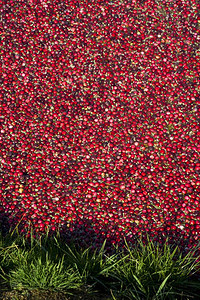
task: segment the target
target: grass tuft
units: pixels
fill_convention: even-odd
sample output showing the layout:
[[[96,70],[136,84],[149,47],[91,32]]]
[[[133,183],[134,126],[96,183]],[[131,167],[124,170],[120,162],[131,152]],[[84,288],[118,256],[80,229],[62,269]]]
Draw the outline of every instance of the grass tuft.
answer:
[[[147,241],[138,240],[135,246],[129,245],[125,239],[125,247],[122,251],[117,248],[114,254],[106,254],[106,242],[105,240],[100,249],[93,250],[92,247],[83,248],[73,243],[68,244],[57,235],[56,237],[49,236],[47,231],[45,236],[37,237],[32,236],[28,239],[16,234],[9,234],[5,236],[0,235],[0,288],[11,293],[15,290],[20,292],[31,291],[29,292],[38,291],[38,293],[64,293],[73,298],[62,298],[65,299],[72,299],[81,294],[87,297],[83,299],[98,299],[98,294],[103,299],[133,299],[140,300],[177,299],[197,299],[200,292],[200,281],[193,276],[200,270],[200,261],[196,254],[197,247],[186,254],[181,253],[179,247],[170,245],[167,240],[163,246],[154,242],[147,237]],[[109,295],[105,298],[101,295]]]
[[[147,245],[144,245],[142,241],[138,241],[138,245],[134,248],[129,247],[125,240],[127,253],[126,257],[122,251],[121,258],[118,263],[113,268],[110,274],[118,283],[118,288],[123,295],[131,299],[170,299],[176,296],[184,296],[188,295],[196,297],[200,291],[200,282],[198,281],[192,282],[189,280],[191,276],[195,274],[199,268],[200,264],[194,256],[195,250],[184,256],[180,252],[178,247],[172,248],[166,241],[162,249],[159,244],[156,244],[148,239]]]

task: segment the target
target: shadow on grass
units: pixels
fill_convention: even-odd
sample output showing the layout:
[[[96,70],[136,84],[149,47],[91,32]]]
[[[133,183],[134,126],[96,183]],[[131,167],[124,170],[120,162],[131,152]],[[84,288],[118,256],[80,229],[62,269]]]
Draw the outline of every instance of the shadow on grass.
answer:
[[[114,300],[111,296],[103,294],[95,295],[97,296],[91,295],[84,295],[82,291],[79,295],[78,293],[72,296],[66,295],[65,293],[59,292],[41,291],[37,290],[27,291],[23,290],[25,291],[9,291],[0,293],[0,300]]]

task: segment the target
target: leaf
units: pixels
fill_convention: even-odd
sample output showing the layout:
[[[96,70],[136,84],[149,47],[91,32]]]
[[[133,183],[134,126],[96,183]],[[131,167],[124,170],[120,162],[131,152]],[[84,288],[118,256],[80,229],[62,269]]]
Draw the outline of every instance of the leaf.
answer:
[[[140,280],[133,274],[132,274],[134,278],[138,284],[141,290],[145,295],[146,293],[146,291]]]
[[[160,286],[156,294],[157,297],[165,286],[166,283],[168,279],[171,275],[170,273],[163,281]]]

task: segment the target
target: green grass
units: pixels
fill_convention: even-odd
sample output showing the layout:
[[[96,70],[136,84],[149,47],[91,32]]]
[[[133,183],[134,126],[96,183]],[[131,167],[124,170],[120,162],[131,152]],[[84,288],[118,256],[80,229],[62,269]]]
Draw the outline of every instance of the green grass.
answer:
[[[193,275],[200,271],[200,264],[197,260],[196,252],[197,248],[190,252],[184,255],[180,251],[178,246],[170,246],[166,241],[162,247],[149,239],[145,246],[140,239],[135,246],[131,248],[125,240],[125,248],[122,250],[115,248],[114,254],[109,254],[105,251],[106,247],[106,240],[98,251],[91,248],[82,248],[74,244],[68,244],[58,236],[52,237],[47,234],[37,239],[32,236],[29,240],[24,237],[12,232],[0,237],[0,299],[111,299],[134,299],[139,300],[148,299],[156,300],[161,299],[199,299],[200,291],[200,280]],[[14,295],[9,298],[5,295]]]
[[[110,276],[116,279],[120,284],[119,289],[120,287],[121,294],[125,295],[128,299],[173,299],[180,298],[184,296],[198,296],[200,286],[200,282],[194,282],[189,280],[190,278],[196,271],[199,266],[192,252],[189,253],[183,257],[178,248],[179,247],[174,247],[174,249],[165,243],[162,248],[157,244],[156,246],[152,241],[148,240],[148,243],[144,246],[141,240],[134,249],[130,249],[126,243],[126,249],[128,250],[128,254],[121,253],[121,260],[114,266],[110,272]]]

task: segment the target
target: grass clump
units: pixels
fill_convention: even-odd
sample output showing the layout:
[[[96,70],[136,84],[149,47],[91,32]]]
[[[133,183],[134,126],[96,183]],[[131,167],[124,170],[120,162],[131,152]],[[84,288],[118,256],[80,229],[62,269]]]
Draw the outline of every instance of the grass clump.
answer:
[[[78,248],[74,245],[68,246],[70,245],[65,244],[64,247],[60,245],[58,241],[56,240],[58,248],[65,253],[66,263],[67,266],[72,266],[78,273],[84,286],[86,287],[88,291],[92,290],[94,292],[95,289],[99,290],[103,289],[107,289],[108,284],[109,280],[109,270],[113,269],[113,264],[117,264],[117,253],[109,257],[105,255],[105,250],[104,252],[106,242],[105,240],[102,246],[99,250],[92,250],[91,247],[85,249],[81,248]]]
[[[149,300],[162,299],[188,299],[186,297],[198,297],[200,290],[200,282],[191,280],[192,275],[196,274],[200,264],[194,256],[195,250],[183,256],[178,247],[179,246],[173,247],[166,243],[162,247],[158,244],[156,244],[148,239],[148,243],[144,245],[142,241],[138,241],[138,245],[131,249],[126,242],[126,251],[122,252],[118,264],[114,265],[112,271],[110,271],[110,276],[114,278],[118,284],[118,288],[121,294],[122,294],[129,299],[145,299]]]
[[[37,257],[33,257],[28,253],[23,253],[26,254],[19,257],[24,257],[20,264],[16,264],[16,268],[10,272],[8,276],[9,280],[10,287],[14,289],[37,289],[50,290],[54,291],[63,290],[68,291],[74,289],[78,289],[80,286],[80,279],[77,273],[71,268],[64,268],[64,255],[58,263],[54,263],[49,257],[48,252],[43,260],[41,256]],[[29,254],[32,258],[30,260]]]
[[[145,300],[172,299],[176,300],[198,299],[200,292],[200,281],[193,276],[199,271],[200,261],[195,257],[196,249],[185,255],[182,254],[177,246],[171,246],[166,242],[161,246],[148,239],[145,245],[140,239],[136,245],[130,247],[125,240],[125,248],[121,250],[116,249],[115,253],[111,255],[105,252],[106,244],[106,240],[100,249],[92,250],[92,248],[81,248],[74,244],[68,244],[58,237],[51,237],[47,234],[39,238],[35,238],[31,237],[29,241],[24,237],[17,235],[9,234],[4,237],[0,236],[0,290],[12,293],[16,291],[30,294],[22,299],[36,299],[29,297],[31,293],[41,295],[47,292],[49,300],[49,293],[62,293],[62,299],[128,299]]]

